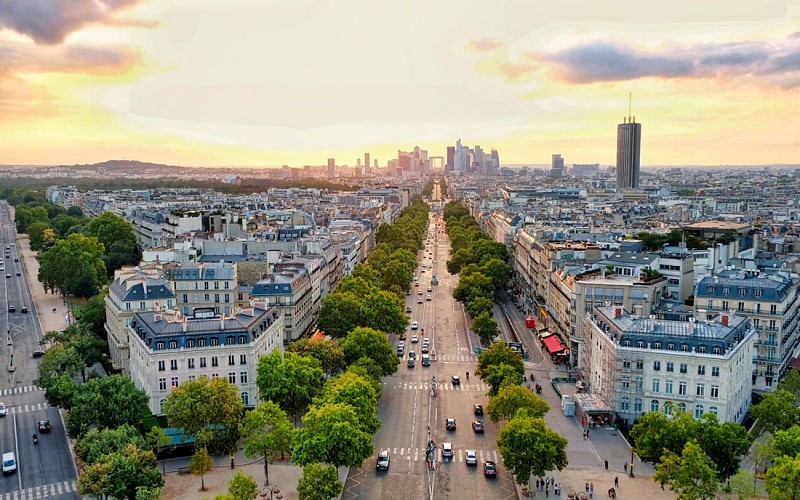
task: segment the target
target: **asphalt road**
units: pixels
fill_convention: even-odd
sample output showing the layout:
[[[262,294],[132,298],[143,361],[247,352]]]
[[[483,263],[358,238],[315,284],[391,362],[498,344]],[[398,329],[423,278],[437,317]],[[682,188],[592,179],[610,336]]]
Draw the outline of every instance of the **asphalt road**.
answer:
[[[461,305],[452,298],[452,288],[456,286],[458,278],[447,273],[446,262],[449,256],[449,245],[446,234],[438,232],[436,222],[439,214],[432,214],[425,251],[419,252],[419,288],[412,288],[412,294],[406,297],[406,304],[412,307],[411,319],[419,322],[418,332],[409,330],[402,361],[395,376],[383,378],[384,389],[377,412],[383,424],[374,437],[376,455],[365,462],[361,468],[351,469],[342,498],[396,499],[401,498],[517,498],[511,474],[503,469],[501,458],[496,446],[498,427],[486,417],[473,416],[473,404],[481,404],[486,408],[488,387],[475,377],[466,381],[466,371],[472,373],[477,363],[465,325],[465,317]],[[375,459],[381,450],[389,450],[391,462],[388,472],[375,471]],[[431,338],[431,367],[423,367],[420,362],[423,337]],[[484,479],[483,463],[486,459],[498,463],[498,479]],[[434,468],[430,470],[426,458],[426,447],[429,437],[437,444]],[[454,458],[446,460],[441,456],[441,445],[446,442],[453,444]],[[475,450],[478,457],[478,466],[466,466],[465,450]],[[474,434],[470,423],[480,417],[486,428],[485,434]],[[428,287],[434,274],[438,277],[439,286],[433,286],[432,301],[426,301]],[[456,418],[457,431],[446,431],[444,421],[449,418]],[[417,362],[414,368],[407,367],[408,354],[413,349],[417,354]],[[431,389],[434,376],[439,394],[432,396]],[[460,376],[461,385],[452,385],[452,375]],[[423,304],[418,304],[417,290],[423,290]],[[419,337],[419,344],[410,343],[415,332]],[[396,345],[400,339],[393,337],[392,342]]]
[[[33,385],[38,375],[38,359],[32,358],[32,353],[40,348],[41,332],[20,254],[14,238],[14,229],[9,218],[7,205],[3,201],[0,205],[0,247],[3,271],[0,286],[0,331],[6,339],[0,345],[0,399],[8,409],[8,414],[0,419],[0,447],[3,453],[14,452],[17,460],[18,472],[4,476],[0,484],[0,498],[76,498],[75,488],[76,475],[61,418],[57,409],[49,407],[44,398],[44,392]],[[50,420],[51,432],[42,434],[36,429],[39,420]],[[34,445],[32,437],[35,432],[39,437],[38,444]],[[21,311],[23,306],[29,310],[26,314]],[[8,311],[13,304],[15,312]]]

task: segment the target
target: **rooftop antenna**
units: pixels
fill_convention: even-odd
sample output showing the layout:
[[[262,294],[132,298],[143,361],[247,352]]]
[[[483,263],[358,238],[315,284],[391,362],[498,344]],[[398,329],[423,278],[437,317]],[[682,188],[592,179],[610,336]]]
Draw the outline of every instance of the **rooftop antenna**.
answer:
[[[629,108],[628,121],[629,123],[633,123],[631,119],[631,115],[632,99],[632,92],[629,92]]]

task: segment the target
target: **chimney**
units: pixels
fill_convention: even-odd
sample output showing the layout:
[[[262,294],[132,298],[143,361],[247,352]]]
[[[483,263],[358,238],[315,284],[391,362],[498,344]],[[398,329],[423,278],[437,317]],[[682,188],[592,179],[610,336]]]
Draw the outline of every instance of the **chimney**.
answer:
[[[727,313],[723,313],[720,317],[720,321],[723,325],[728,326],[729,322],[729,316]]]
[[[224,314],[221,314],[220,317],[220,330],[223,331],[225,330],[225,318]]]
[[[182,329],[185,334],[187,332],[188,322],[188,318],[184,316],[182,324]]]
[[[619,308],[619,307],[615,309],[615,318],[618,318],[622,316],[622,308]]]

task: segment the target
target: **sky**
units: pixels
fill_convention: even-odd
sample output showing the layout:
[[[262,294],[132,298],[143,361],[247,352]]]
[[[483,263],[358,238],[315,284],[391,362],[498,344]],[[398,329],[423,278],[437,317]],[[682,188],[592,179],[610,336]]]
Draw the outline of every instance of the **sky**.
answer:
[[[0,164],[74,164],[126,159],[190,166],[282,166],[324,165],[331,156],[341,165],[352,165],[367,152],[381,164],[418,144],[432,156],[446,156],[446,147],[461,138],[463,144],[498,150],[502,164],[547,164],[553,153],[561,153],[567,163],[615,163],[616,127],[629,113],[642,124],[641,165],[716,165],[800,163],[800,0],[672,0],[668,2],[607,0],[223,0],[0,0]]]

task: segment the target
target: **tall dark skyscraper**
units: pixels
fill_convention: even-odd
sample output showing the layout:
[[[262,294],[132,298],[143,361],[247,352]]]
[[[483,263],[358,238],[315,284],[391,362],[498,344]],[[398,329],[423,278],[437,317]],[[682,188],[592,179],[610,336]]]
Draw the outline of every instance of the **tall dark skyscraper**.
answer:
[[[452,171],[454,169],[455,147],[453,146],[448,146],[447,149],[446,157],[447,162],[445,167],[445,171],[448,172]]]
[[[639,188],[640,163],[641,124],[635,122],[635,117],[628,117],[624,119],[623,124],[618,124],[617,137],[617,156],[616,167],[617,189],[635,188]]]

